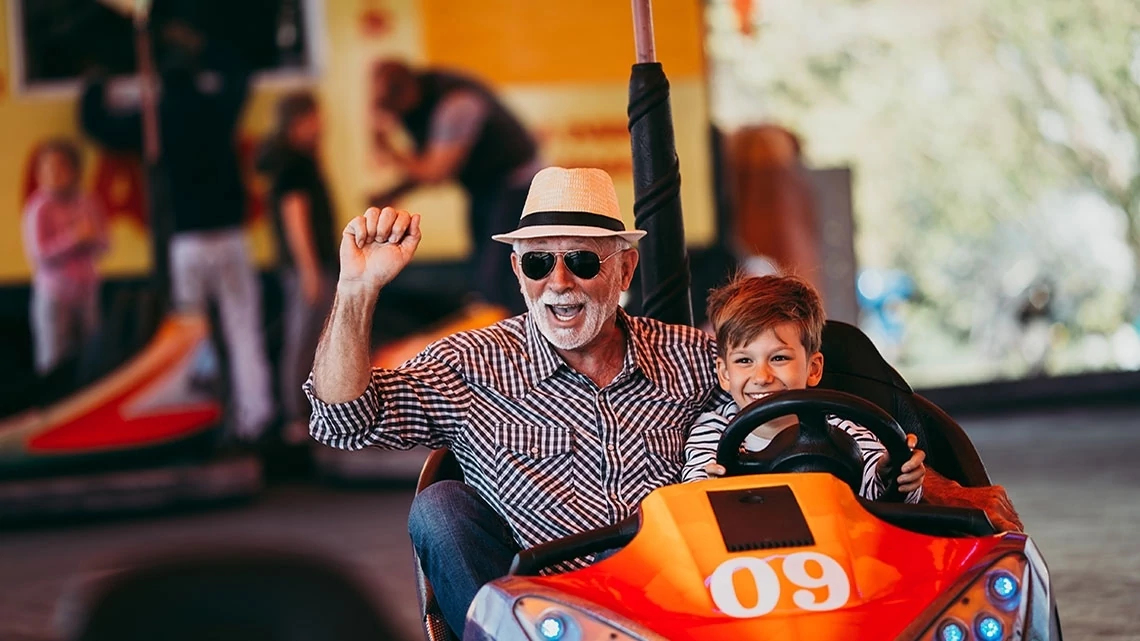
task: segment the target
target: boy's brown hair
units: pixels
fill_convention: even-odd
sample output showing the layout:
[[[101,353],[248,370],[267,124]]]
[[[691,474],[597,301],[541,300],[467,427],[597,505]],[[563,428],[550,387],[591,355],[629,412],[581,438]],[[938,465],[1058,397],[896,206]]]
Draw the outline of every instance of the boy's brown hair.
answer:
[[[821,351],[822,331],[826,318],[821,299],[816,289],[801,278],[791,275],[749,276],[737,273],[727,284],[710,291],[707,309],[716,337],[719,355],[724,359],[729,349],[746,345],[768,330],[782,323],[793,322],[799,327],[801,340],[808,355]]]

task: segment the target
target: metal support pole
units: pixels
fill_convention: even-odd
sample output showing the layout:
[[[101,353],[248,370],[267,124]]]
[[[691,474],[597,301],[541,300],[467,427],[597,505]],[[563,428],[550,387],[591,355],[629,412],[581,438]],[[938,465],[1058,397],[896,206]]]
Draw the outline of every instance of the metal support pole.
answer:
[[[636,55],[637,63],[647,63],[656,62],[655,40],[654,33],[651,0],[632,0]]]

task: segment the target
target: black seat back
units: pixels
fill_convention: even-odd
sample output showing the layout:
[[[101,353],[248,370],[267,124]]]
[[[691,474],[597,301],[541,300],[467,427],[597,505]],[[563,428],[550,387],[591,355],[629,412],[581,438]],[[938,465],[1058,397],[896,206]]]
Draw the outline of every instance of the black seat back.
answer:
[[[881,355],[870,339],[858,327],[834,320],[826,322],[823,335],[824,374],[818,387],[851,393],[872,402],[892,415],[906,431],[918,437],[919,447],[927,453],[926,464],[943,476],[968,487],[978,487],[992,485],[976,450],[960,426],[943,411],[913,391],[904,379]]]

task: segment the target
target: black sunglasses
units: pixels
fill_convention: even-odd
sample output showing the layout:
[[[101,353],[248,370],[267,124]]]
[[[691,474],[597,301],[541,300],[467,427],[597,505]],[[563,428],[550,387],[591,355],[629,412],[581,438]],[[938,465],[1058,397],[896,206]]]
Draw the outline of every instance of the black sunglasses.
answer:
[[[558,256],[562,256],[564,263],[569,271],[577,277],[583,279],[591,279],[597,276],[600,271],[602,263],[625,250],[621,248],[602,259],[596,252],[585,250],[561,251],[533,251],[522,254],[520,260],[522,273],[531,280],[541,280],[548,276],[554,268]]]

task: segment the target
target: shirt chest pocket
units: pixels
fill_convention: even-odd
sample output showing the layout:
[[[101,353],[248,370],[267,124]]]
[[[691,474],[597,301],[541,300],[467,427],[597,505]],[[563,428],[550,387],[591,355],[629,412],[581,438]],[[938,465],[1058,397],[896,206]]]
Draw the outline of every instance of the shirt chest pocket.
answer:
[[[574,441],[572,429],[564,426],[549,426],[514,424],[504,424],[496,427],[495,483],[500,502],[518,512],[544,511],[554,506],[565,506],[577,502],[574,484]]]
[[[682,430],[666,428],[656,428],[645,431],[643,435],[643,442],[645,453],[645,472],[643,476],[644,495],[659,487],[679,482],[681,468],[683,464],[684,434]]]

